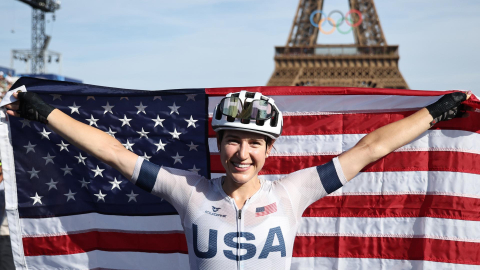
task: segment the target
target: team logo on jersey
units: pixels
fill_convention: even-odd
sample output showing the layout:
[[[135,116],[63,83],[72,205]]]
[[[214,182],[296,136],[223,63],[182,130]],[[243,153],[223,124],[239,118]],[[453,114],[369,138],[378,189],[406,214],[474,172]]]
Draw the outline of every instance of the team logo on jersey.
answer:
[[[210,215],[221,217],[224,217],[225,219],[226,215],[221,214],[217,213],[221,208],[216,207],[212,206],[212,210],[213,212],[207,210],[204,212]]]

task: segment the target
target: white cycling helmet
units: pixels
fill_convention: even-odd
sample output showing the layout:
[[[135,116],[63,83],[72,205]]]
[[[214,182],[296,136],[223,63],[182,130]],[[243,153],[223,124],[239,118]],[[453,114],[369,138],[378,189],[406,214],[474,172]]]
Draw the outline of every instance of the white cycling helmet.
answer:
[[[273,139],[277,139],[281,135],[283,124],[283,120],[282,113],[275,104],[274,100],[257,92],[248,92],[244,90],[239,92],[227,94],[215,108],[213,113],[212,126],[215,132],[223,130],[239,130],[253,132],[265,135]]]

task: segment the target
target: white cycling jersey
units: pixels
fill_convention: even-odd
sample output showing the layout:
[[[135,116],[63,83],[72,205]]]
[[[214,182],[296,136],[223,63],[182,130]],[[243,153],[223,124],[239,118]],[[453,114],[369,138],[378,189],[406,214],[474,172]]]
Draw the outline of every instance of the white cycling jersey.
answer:
[[[337,158],[321,166],[309,168],[295,172],[278,181],[261,180],[261,187],[245,204],[240,211],[237,207],[234,200],[225,193],[221,185],[222,177],[210,180],[191,172],[156,165],[139,157],[136,164],[132,178],[132,182],[144,189],[170,202],[179,213],[186,236],[191,269],[223,270],[228,269],[290,269],[294,241],[299,223],[304,211],[309,205],[339,188],[347,182]]]

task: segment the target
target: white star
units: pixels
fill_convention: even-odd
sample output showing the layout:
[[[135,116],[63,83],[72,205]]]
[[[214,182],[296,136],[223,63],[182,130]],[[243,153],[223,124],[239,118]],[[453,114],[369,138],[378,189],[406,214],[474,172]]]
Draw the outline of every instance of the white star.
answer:
[[[188,170],[197,174],[199,173],[197,172],[201,170],[199,169],[197,169],[195,165],[194,165],[192,169],[188,169]]]
[[[192,115],[189,120],[185,119],[184,119],[188,124],[187,128],[191,126],[194,126],[192,127],[196,128],[195,123],[196,122],[199,120],[194,120]]]
[[[160,99],[158,100],[162,100],[162,97],[160,96],[154,96],[153,100]]]
[[[100,106],[105,109],[104,114],[105,114],[109,112],[112,114],[113,114],[112,109],[114,106],[110,106],[108,101],[107,104],[104,106]]]
[[[156,152],[159,152],[157,151],[161,150],[165,151],[164,145],[165,146],[166,144],[167,143],[163,144],[161,140],[162,139],[160,139],[158,144],[153,144],[157,146],[157,148]]]
[[[35,205],[38,201],[38,203],[42,204],[41,199],[42,198],[44,197],[42,196],[40,196],[36,193],[34,197],[29,197],[34,200],[33,205]]]
[[[49,140],[50,140],[49,138],[49,134],[51,134],[51,132],[47,132],[45,129],[44,127],[42,132],[37,132],[41,135],[42,135],[41,139],[46,138]]]
[[[27,171],[30,175],[30,179],[32,179],[34,177],[39,178],[38,175],[38,174],[40,171],[41,170],[37,171],[35,170],[33,166],[31,171]]]
[[[95,119],[92,114],[90,119],[86,119],[84,120],[88,121],[90,126],[95,125],[97,128],[98,126],[96,122],[100,119]]]
[[[31,127],[30,122],[30,120],[26,119],[21,119],[20,122],[22,122],[22,128],[25,126]]]
[[[198,151],[197,147],[200,145],[194,145],[192,141],[191,144],[187,144],[188,147],[189,145],[189,151],[193,150]]]
[[[82,180],[77,180],[82,184],[81,188],[86,187],[88,190],[88,185],[90,182],[85,181],[83,177]]]
[[[37,145],[32,145],[30,142],[29,140],[28,145],[22,147],[27,148],[27,152],[25,153],[30,153],[28,152],[33,151],[35,153],[34,147]]]
[[[132,146],[136,143],[130,143],[128,139],[127,138],[127,143],[125,144],[123,144],[125,148],[133,152]]]
[[[50,156],[50,155],[48,152],[46,157],[41,157],[46,160],[45,166],[46,165],[51,162],[53,164],[54,164],[53,159],[54,158],[57,156]]]
[[[147,152],[144,152],[144,156],[142,156],[145,160],[150,161],[148,160],[152,157],[150,156],[149,156],[145,153]]]
[[[127,194],[125,195],[129,197],[128,203],[129,202],[133,200],[136,202],[137,202],[136,197],[140,194],[135,194],[133,191],[133,189],[130,194]]]
[[[65,168],[60,168],[63,172],[64,170],[64,177],[67,173],[68,174],[72,175],[71,170],[72,172],[73,168],[69,168],[67,163]]]
[[[53,188],[57,189],[58,190],[56,186],[56,185],[58,182],[53,181],[52,177],[51,179],[52,180],[48,183],[45,184],[49,186],[49,187],[48,191],[49,190]]]
[[[168,106],[172,111],[169,113],[171,114],[175,112],[178,116],[179,114],[178,109],[182,107],[180,106],[177,107],[175,103],[175,101],[172,106]]]
[[[98,194],[94,194],[96,197],[97,195],[98,200],[97,198],[97,202],[101,200],[105,202],[105,201],[104,197],[105,198],[107,194],[102,194],[102,193],[100,189]]]
[[[157,115],[157,119],[150,119],[155,122],[155,126],[154,126],[155,128],[158,124],[159,125],[163,127],[163,123],[162,122],[166,120],[164,119],[162,119],[158,116],[160,115]]]
[[[129,100],[129,98],[127,97],[120,97],[120,100],[124,99]]]
[[[130,126],[129,121],[133,120],[131,119],[129,119],[125,116],[127,115],[124,115],[124,119],[117,119],[120,120],[122,123],[122,128],[125,124],[126,125]]]
[[[174,163],[175,164],[178,162],[182,164],[183,164],[181,160],[184,156],[179,156],[178,151],[176,155],[177,156],[170,156],[175,160]]]
[[[110,181],[108,182],[112,184],[112,186],[111,190],[115,189],[113,188],[119,188],[117,189],[121,190],[120,185],[120,183],[123,181],[117,181],[116,177],[115,179],[114,177],[114,181]]]
[[[151,132],[145,132],[143,128],[142,129],[141,131],[137,131],[138,134],[140,134],[140,138],[145,137],[148,139],[148,138],[147,134]]]
[[[102,178],[103,176],[102,172],[106,169],[100,169],[98,166],[98,164],[96,169],[92,169],[93,173],[94,171],[95,173],[94,179],[97,175],[100,175]]]
[[[195,101],[195,96],[198,94],[186,94],[187,98],[186,102],[187,101],[191,100]]]
[[[95,99],[95,97],[93,96],[87,96],[87,100],[93,99],[94,101]]]
[[[83,163],[81,164],[86,165],[84,160],[88,158],[87,157],[83,157],[81,154],[80,152],[78,156],[74,156],[76,159],[77,157],[78,163]]]
[[[106,133],[115,138],[115,135],[113,134],[118,133],[113,131],[112,131],[110,127],[109,126],[109,131],[106,132]]]
[[[53,101],[57,99],[58,99],[62,101],[61,96],[62,95],[56,94],[51,94],[49,95],[53,96]]]
[[[79,110],[78,109],[82,106],[77,106],[75,103],[75,101],[72,106],[68,106],[71,110],[71,114],[73,114],[75,112],[79,114]]]
[[[56,145],[60,147],[60,151],[65,150],[68,152],[69,152],[68,148],[66,148],[70,145],[68,144],[66,144],[62,141],[64,140],[61,140],[61,144],[58,144]]]
[[[73,199],[75,201],[74,195],[75,197],[76,193],[77,192],[73,193],[69,188],[69,193],[63,195],[67,196],[67,202],[71,199]]]
[[[140,112],[144,112],[142,113],[146,114],[145,109],[147,106],[143,106],[142,102],[141,101],[139,106],[134,106],[138,109],[137,114],[139,114]]]
[[[179,135],[183,134],[176,131],[176,127],[174,131],[175,132],[168,132],[172,135],[172,139],[180,139],[179,136]]]

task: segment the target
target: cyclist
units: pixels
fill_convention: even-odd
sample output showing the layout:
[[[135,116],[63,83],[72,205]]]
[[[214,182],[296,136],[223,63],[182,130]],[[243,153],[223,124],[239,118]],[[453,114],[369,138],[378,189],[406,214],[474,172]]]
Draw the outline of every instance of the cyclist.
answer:
[[[104,132],[77,121],[46,103],[33,93],[14,94],[20,101],[7,106],[9,115],[18,116],[48,124],[49,128],[76,146],[116,169],[138,186],[169,201],[179,213],[187,241],[191,269],[289,269],[296,231],[303,212],[309,205],[344,185],[366,166],[416,138],[437,122],[458,116],[458,107],[467,97],[466,93],[457,92],[443,96],[440,100],[401,120],[375,130],[359,141],[354,147],[323,165],[294,172],[277,181],[264,181],[258,177],[276,139],[281,135],[283,123],[282,113],[275,104],[274,100],[259,93],[242,92],[229,94],[217,105],[213,113],[212,126],[217,133],[217,144],[222,164],[226,172],[225,176],[210,180],[191,172],[156,165],[129,151],[119,142]]]

